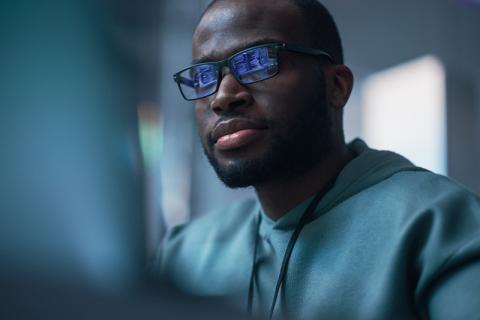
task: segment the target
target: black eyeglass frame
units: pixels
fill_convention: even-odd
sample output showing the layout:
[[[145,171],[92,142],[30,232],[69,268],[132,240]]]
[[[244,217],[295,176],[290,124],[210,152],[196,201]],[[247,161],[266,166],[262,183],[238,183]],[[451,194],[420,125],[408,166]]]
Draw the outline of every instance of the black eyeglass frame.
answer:
[[[193,101],[205,98],[216,93],[218,91],[222,78],[222,71],[223,67],[228,67],[232,70],[231,62],[234,57],[247,51],[258,48],[271,48],[275,50],[278,66],[279,64],[278,53],[280,51],[287,51],[317,56],[324,56],[334,64],[334,60],[330,54],[325,51],[318,49],[284,43],[269,43],[247,48],[240,51],[223,60],[216,62],[205,62],[192,65],[181,70],[173,75],[173,80],[177,83],[180,92],[185,100],[189,101]],[[203,65],[213,65],[218,74],[217,77],[217,82],[215,90],[207,95],[195,98],[187,98],[182,90],[180,80],[180,74],[189,69]],[[235,72],[232,73],[236,80],[243,85],[251,84],[263,81],[276,76],[279,72],[279,65],[275,73],[265,78],[255,81],[245,83],[245,82],[238,78]]]

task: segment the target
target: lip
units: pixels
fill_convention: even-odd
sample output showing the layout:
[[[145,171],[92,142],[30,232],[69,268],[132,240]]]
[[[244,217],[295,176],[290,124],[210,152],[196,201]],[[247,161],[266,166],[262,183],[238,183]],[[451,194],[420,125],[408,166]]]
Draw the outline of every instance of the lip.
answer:
[[[231,119],[226,121],[222,121],[217,124],[212,132],[212,139],[218,149],[223,150],[227,150],[239,148],[252,142],[259,138],[268,127],[262,123],[246,119]]]

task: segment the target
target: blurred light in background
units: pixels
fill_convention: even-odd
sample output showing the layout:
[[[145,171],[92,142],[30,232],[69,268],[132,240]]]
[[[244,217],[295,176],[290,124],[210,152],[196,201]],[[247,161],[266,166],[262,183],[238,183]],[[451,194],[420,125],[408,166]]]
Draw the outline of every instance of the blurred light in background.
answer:
[[[149,169],[155,170],[154,174],[159,174],[158,170],[156,166],[162,158],[163,150],[163,119],[161,115],[160,108],[154,104],[149,102],[143,102],[138,105],[139,133],[140,143],[142,151],[144,165]]]
[[[151,102],[142,102],[137,106],[138,116],[138,125],[140,145],[143,161],[144,183],[144,200],[145,204],[147,255],[153,257],[161,237],[165,231],[165,226],[160,194],[162,194],[161,179],[161,169],[160,165],[163,153],[164,136],[163,132],[164,128],[163,118],[161,112],[160,107]]]
[[[162,116],[164,120],[164,141],[163,145],[164,151],[163,156],[159,164],[162,172],[161,180],[162,192],[157,195],[161,200],[165,223],[169,227],[188,221],[196,208],[192,203],[192,198],[195,188],[194,179],[196,162],[194,147],[198,142],[195,128],[193,103],[185,101],[181,96],[173,79],[172,75],[180,69],[190,64],[191,60],[191,41],[194,28],[201,13],[209,0],[176,0],[176,1],[162,1],[162,10],[160,18],[162,23],[159,33],[160,40],[158,61],[161,68],[160,74],[161,80],[159,84],[159,104],[162,110]],[[209,181],[204,180],[201,187],[209,189]]]
[[[362,91],[363,103],[363,136],[372,148],[392,150],[405,156],[417,165],[442,174],[447,173],[446,152],[446,101],[445,70],[440,60],[433,56],[429,55],[373,74],[365,80]]]

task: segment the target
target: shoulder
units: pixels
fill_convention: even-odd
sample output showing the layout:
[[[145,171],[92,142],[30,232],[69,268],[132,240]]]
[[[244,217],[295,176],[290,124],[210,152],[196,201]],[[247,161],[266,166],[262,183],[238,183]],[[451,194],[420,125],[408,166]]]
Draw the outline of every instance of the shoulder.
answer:
[[[189,239],[197,241],[221,237],[230,234],[234,230],[239,228],[249,220],[255,213],[258,209],[258,202],[253,199],[248,199],[233,203],[228,206],[214,210],[198,218],[181,225],[175,227],[167,234],[165,242],[167,243],[171,243],[188,240]]]
[[[235,245],[237,243],[242,243],[241,238],[244,238],[250,230],[259,208],[258,202],[252,199],[248,199],[234,203],[224,208],[214,210],[202,216],[187,223],[176,226],[169,231],[159,247],[154,267],[156,272],[163,274],[170,269],[178,267],[180,265],[191,265],[191,261],[202,261],[209,260],[214,256],[221,254],[225,251],[227,247]]]
[[[255,200],[244,200],[233,204],[225,208],[213,211],[188,223],[174,227],[168,234],[160,246],[156,260],[151,271],[156,274],[179,286],[184,290],[197,294],[230,294],[236,290],[249,279],[244,279],[248,269],[250,261],[247,257],[251,254],[251,244],[255,228],[254,228],[259,206]]]
[[[449,178],[426,171],[405,171],[396,174],[379,185],[391,194],[392,202],[403,210],[398,211],[399,232],[408,245],[408,251],[417,253],[412,260],[414,267],[418,272],[417,298],[424,298],[440,283],[447,277],[462,271],[470,265],[479,263],[480,259],[480,197],[459,183]]]
[[[372,277],[379,276],[379,283],[390,283],[397,293],[407,284],[408,294],[413,294],[416,305],[425,309],[431,297],[436,296],[438,291],[446,287],[446,283],[467,271],[480,279],[479,268],[474,268],[480,264],[480,197],[459,183],[447,177],[414,167],[406,166],[370,183],[364,183],[364,189],[357,188],[351,196],[339,203],[315,225],[318,229],[324,227],[325,233],[335,239],[331,247],[340,250],[335,245],[344,244],[345,251],[358,253],[349,256],[353,261],[352,265],[364,266],[375,260],[375,267],[370,267],[369,272]],[[447,296],[452,298],[452,293]]]
[[[397,172],[388,178],[380,182],[369,190],[375,194],[385,196],[384,200],[389,200],[392,204],[396,203],[402,206],[407,206],[410,212],[424,211],[433,209],[437,210],[441,208],[447,210],[478,212],[480,211],[480,197],[476,194],[459,183],[447,177],[424,170],[406,170]]]
[[[433,252],[453,256],[455,251],[474,240],[480,244],[480,197],[459,183],[447,177],[427,171],[401,171],[365,191],[365,195],[359,197],[368,209],[366,215],[373,219],[384,222],[394,230],[396,230],[396,234],[411,242],[413,246],[422,247],[426,250],[422,254]]]

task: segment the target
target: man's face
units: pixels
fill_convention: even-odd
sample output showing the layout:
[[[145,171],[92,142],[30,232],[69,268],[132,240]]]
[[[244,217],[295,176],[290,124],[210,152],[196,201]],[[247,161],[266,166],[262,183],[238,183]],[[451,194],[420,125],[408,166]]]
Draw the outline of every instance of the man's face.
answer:
[[[196,101],[195,108],[200,137],[207,157],[222,181],[229,187],[257,186],[280,179],[287,178],[306,171],[329,152],[331,140],[331,118],[326,104],[324,79],[317,59],[311,56],[283,51],[279,53],[280,71],[275,77],[245,86],[238,83],[228,69],[224,70],[220,86],[216,94]],[[262,42],[283,42],[307,46],[311,45],[299,10],[287,1],[236,1],[228,0],[218,2],[205,14],[195,32],[193,42],[193,60],[216,61],[222,60],[241,50]]]

